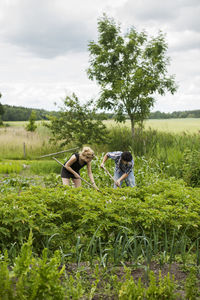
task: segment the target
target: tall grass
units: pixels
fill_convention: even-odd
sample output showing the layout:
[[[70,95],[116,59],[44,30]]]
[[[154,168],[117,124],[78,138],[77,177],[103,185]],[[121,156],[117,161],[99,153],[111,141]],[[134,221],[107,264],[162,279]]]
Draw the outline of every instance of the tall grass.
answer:
[[[0,129],[0,157],[7,159],[19,159],[30,158],[46,154],[46,153],[58,151],[58,146],[54,143],[55,144],[50,143],[50,133],[48,129],[42,125],[38,126],[35,132],[26,132],[24,125],[24,121],[21,126],[17,126],[17,125],[9,127],[5,127]]]
[[[162,132],[155,130],[150,129],[142,132],[136,128],[134,140],[132,138],[131,131],[128,127],[116,126],[110,128],[110,141],[108,146],[110,151],[119,150],[124,151],[132,148],[135,155],[145,155],[148,157],[156,156],[160,159],[165,159],[169,156],[170,158],[170,151],[174,156],[175,152],[182,153],[186,149],[195,150],[199,150],[200,134],[192,134],[180,133],[178,134]]]
[[[178,133],[182,133],[184,132],[188,134],[199,133],[200,129],[200,118],[186,118],[182,119],[151,119],[145,120],[143,124],[145,130],[149,130],[150,129],[159,131],[163,132]],[[115,127],[117,123],[113,120],[108,120],[104,121],[104,123],[108,128],[113,127]],[[130,128],[131,126],[130,120],[126,120],[125,123],[118,124],[118,126],[125,127],[123,126]]]
[[[142,132],[136,128],[134,140],[132,139],[131,130],[125,126],[118,126],[110,128],[110,142],[108,146],[109,151],[113,151],[117,150],[124,151],[130,150],[136,157],[144,157],[148,160],[153,160],[155,165],[157,165],[157,170],[161,171],[170,176],[174,176],[180,178],[186,177],[189,185],[193,182],[197,183],[198,181],[196,178],[200,170],[199,171],[198,163],[195,163],[195,159],[198,157],[200,141],[200,134],[194,134],[178,133],[180,134],[161,132],[150,129]],[[185,158],[185,154],[189,151],[191,152],[190,156],[190,162],[192,162],[193,168],[193,173],[195,172],[196,176],[193,180],[188,168],[184,168],[186,159]],[[192,154],[192,152],[196,153],[194,159]],[[191,168],[191,163],[190,164],[190,170]]]
[[[173,164],[175,162],[180,162],[183,157],[183,154],[186,149],[199,151],[200,134],[198,133],[189,134],[184,132],[180,133],[165,132],[156,130],[151,128],[142,132],[136,128],[134,141],[132,138],[130,126],[115,125],[115,126],[108,126],[109,134],[109,140],[108,144],[96,145],[92,145],[96,153],[99,154],[103,152],[120,150],[121,151],[129,150],[133,152],[135,156],[144,156],[147,158],[154,158],[169,165]],[[0,128],[0,157],[7,159],[33,159],[42,155],[56,152],[62,150],[57,143],[50,143],[51,133],[47,127],[43,126],[41,122],[37,124],[37,128],[35,132],[27,132],[25,129],[26,122],[15,122],[13,126]],[[70,148],[73,148],[73,140],[70,146]]]
[[[23,165],[17,162],[0,162],[0,173],[5,174],[9,174],[14,173],[19,174],[22,170],[23,169]]]

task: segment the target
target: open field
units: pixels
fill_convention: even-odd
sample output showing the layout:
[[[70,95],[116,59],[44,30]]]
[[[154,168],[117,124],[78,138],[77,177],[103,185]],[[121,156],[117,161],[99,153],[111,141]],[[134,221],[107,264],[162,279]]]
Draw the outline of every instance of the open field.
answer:
[[[196,133],[200,132],[200,119],[198,118],[190,118],[186,119],[173,119],[163,120],[165,119],[159,120],[149,120],[145,121],[145,128],[147,128],[151,127],[152,129],[156,129],[161,131],[177,133],[183,132],[190,133]]]
[[[0,157],[6,159],[17,159],[34,158],[49,153],[53,153],[62,150],[57,143],[50,143],[51,134],[48,128],[44,126],[42,121],[36,121],[37,127],[36,132],[27,132],[25,127],[28,122],[22,122],[5,122],[6,127],[0,128]],[[200,127],[200,119],[194,119],[179,119],[157,120],[149,120],[145,121],[145,128],[147,129],[151,128],[157,130],[158,134],[156,135],[177,134],[176,139],[181,141],[181,145],[191,143],[191,139],[196,139],[192,142],[192,146],[198,142]],[[117,149],[126,149],[130,146],[131,140],[129,129],[130,127],[130,121],[127,120],[126,123],[118,124],[112,120],[104,121],[108,128],[111,134],[113,147]],[[163,147],[163,143],[165,143],[167,137],[161,136],[156,139],[155,134],[150,132],[149,135],[154,134],[147,142],[147,138],[145,142],[150,148],[150,143],[153,138],[153,145],[157,144],[159,147]],[[112,151],[111,146],[102,145],[94,146],[94,151],[99,152]],[[124,128],[124,125],[127,130],[126,135],[124,129],[119,138],[115,136],[120,134],[119,130]],[[137,154],[142,152],[134,148],[133,151]],[[67,148],[72,148],[74,147],[73,143]],[[175,137],[172,136],[167,138],[174,139]],[[114,137],[116,137],[117,141],[113,141]],[[181,140],[185,137],[185,143]],[[181,153],[184,151],[181,148]]]
[[[149,129],[150,128],[158,130],[158,131],[162,131],[176,133],[186,132],[187,133],[198,133],[200,130],[200,118],[185,118],[181,119],[149,119],[145,121],[144,122],[145,129]],[[8,122],[3,122],[11,127],[21,127],[25,128],[25,127],[28,123],[28,121],[12,121]],[[128,120],[124,123],[117,123],[113,120],[107,120],[103,122],[108,126],[122,126],[127,125],[125,126],[130,126],[130,121]],[[48,130],[42,126],[43,121],[37,121],[36,124],[38,127],[37,132],[41,134],[45,132],[45,134]]]
[[[8,158],[12,157],[18,159],[25,158],[28,154],[32,155],[33,153],[37,153],[37,155],[41,155],[44,153],[48,152],[48,148],[49,149],[55,150],[56,146],[49,143],[50,133],[48,128],[44,127],[41,122],[36,124],[38,126],[35,132],[30,132],[26,131],[25,127],[28,122],[5,122],[5,124],[9,124],[9,127],[0,128],[0,153],[2,158]]]
[[[159,131],[169,132],[174,133],[179,133],[184,132],[193,134],[194,133],[198,133],[200,130],[200,119],[198,118],[188,118],[186,119],[150,119],[145,121],[144,123],[145,129],[149,129],[149,128],[158,130]],[[106,120],[108,121],[104,121],[107,126],[115,126],[116,124],[119,126],[123,126],[125,125],[130,127],[130,121],[128,120],[124,123],[117,123],[112,120]]]
[[[144,122],[145,129],[149,129],[149,128],[158,130],[159,131],[169,132],[174,133],[179,133],[183,132],[190,133],[198,133],[200,130],[200,118],[184,118],[182,119],[149,119],[145,121]],[[28,121],[12,121],[8,122],[4,123],[7,124],[12,128],[22,127],[25,128],[25,127],[28,123]],[[128,128],[131,125],[129,120],[128,120],[124,123],[117,123],[113,120],[107,120],[103,122],[109,127],[112,126],[122,126],[126,125]],[[44,128],[44,126],[42,126],[43,121],[37,121],[36,124],[38,126],[37,133],[41,135],[48,132],[47,128]]]

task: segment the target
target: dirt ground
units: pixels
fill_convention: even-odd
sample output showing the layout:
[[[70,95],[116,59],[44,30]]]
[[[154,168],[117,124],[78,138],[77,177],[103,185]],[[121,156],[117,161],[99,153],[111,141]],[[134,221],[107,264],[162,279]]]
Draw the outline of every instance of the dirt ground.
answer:
[[[161,266],[155,262],[151,262],[149,267],[149,271],[153,271],[156,277],[159,278],[159,273],[161,270],[162,277],[167,276],[168,272],[171,278],[173,278],[177,285],[177,296],[176,300],[181,300],[185,299],[185,295],[184,288],[186,280],[189,275],[188,270],[184,269],[182,265],[177,263],[165,264]],[[102,280],[100,280],[99,288],[98,293],[91,299],[94,300],[104,299],[107,300],[117,300],[116,295],[106,295],[104,291],[104,285],[106,284],[106,280],[102,272]],[[147,282],[145,266],[141,265],[136,268],[131,268],[131,274],[136,284],[140,277],[144,284]],[[117,275],[120,282],[124,280],[125,271],[123,266],[117,267],[110,268],[110,275]],[[84,269],[87,277],[91,283],[95,280],[94,277],[94,271],[84,263],[81,263],[80,266],[83,270]],[[66,265],[66,269],[67,273],[72,273],[77,270],[77,264],[70,264]],[[200,291],[200,277],[198,285]],[[109,269],[107,272],[107,276],[109,276]],[[129,267],[128,263],[126,267]],[[195,299],[200,299],[199,297]],[[101,274],[100,277],[101,279]]]

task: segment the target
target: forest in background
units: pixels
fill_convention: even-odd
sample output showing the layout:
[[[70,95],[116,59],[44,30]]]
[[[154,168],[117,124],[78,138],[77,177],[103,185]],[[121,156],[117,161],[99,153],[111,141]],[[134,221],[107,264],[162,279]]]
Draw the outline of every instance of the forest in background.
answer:
[[[49,116],[57,115],[59,113],[55,111],[49,111],[42,109],[27,108],[25,107],[20,106],[2,105],[3,106],[3,110],[4,112],[2,116],[2,121],[28,121],[30,117],[32,111],[35,111],[36,116],[36,120],[46,120],[50,117]]]
[[[22,107],[20,106],[2,105],[3,107],[4,113],[2,116],[2,120],[5,121],[28,121],[30,117],[32,111],[34,110],[36,114],[36,120],[46,120],[51,116],[56,116],[60,113],[57,111],[48,111],[44,109],[38,109]],[[149,119],[160,119],[181,118],[200,118],[200,108],[199,110],[177,111],[175,111],[171,113],[166,113],[158,111],[154,112],[150,112]],[[105,119],[110,119],[114,118],[114,114],[110,113],[105,113],[103,114]]]

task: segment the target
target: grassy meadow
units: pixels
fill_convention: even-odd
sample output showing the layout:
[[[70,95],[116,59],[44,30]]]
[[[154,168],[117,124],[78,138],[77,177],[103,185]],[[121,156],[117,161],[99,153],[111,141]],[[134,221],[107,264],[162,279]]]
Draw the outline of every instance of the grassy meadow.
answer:
[[[48,151],[56,152],[58,146],[49,142],[51,135],[48,129],[44,126],[43,126],[42,122],[36,122],[37,126],[38,126],[35,132],[29,132],[25,129],[27,122],[5,122],[6,127],[0,128],[0,157],[7,159],[13,158],[14,159],[26,159],[32,157],[35,155],[39,156],[50,152]]]
[[[200,118],[187,118],[182,119],[149,119],[145,121],[144,122],[144,129],[146,129],[146,130],[150,128],[154,130],[163,131],[161,132],[180,133],[187,133],[191,134],[195,133],[199,133],[200,129]],[[118,125],[119,126],[125,126],[130,127],[130,121],[128,120],[124,123],[117,123],[112,120],[107,120],[103,122],[109,127]]]
[[[190,118],[186,119],[167,119],[169,120],[164,119],[158,120],[154,119],[150,120],[146,120],[144,123],[145,129],[151,128],[154,129],[161,131],[177,133],[183,133],[181,132],[190,133],[199,133],[200,131],[200,119]]]
[[[39,121],[37,123],[37,128],[35,132],[28,132],[25,128],[28,122],[5,122],[5,127],[0,128],[0,157],[6,159],[33,159],[39,156],[49,153],[53,153],[62,150],[55,142],[53,143],[50,142],[51,134],[48,128],[43,125],[43,122]],[[157,139],[155,139],[155,130],[162,135],[162,133],[165,134],[178,135],[174,138],[178,141],[175,143],[183,143],[182,140],[186,133],[188,136],[197,135],[195,138],[196,141],[200,128],[200,119],[169,119],[165,120],[147,120],[144,122],[145,130],[150,130],[149,141],[146,138],[146,147],[152,143],[152,138],[154,144],[153,149],[157,143]],[[122,131],[120,138],[116,141],[112,140],[113,147],[104,145],[92,145],[97,153],[116,150],[122,150],[130,148],[130,142],[131,138],[129,130],[130,130],[130,121],[127,120],[125,123],[117,123],[112,120],[104,121],[111,135],[111,139],[114,139],[114,136],[119,134],[120,129]],[[142,152],[133,147],[133,152],[140,155]],[[162,143],[167,143],[165,136],[158,138],[164,140]],[[142,141],[137,142],[138,146]],[[157,145],[156,147],[161,147]],[[73,148],[73,146],[69,148]]]

